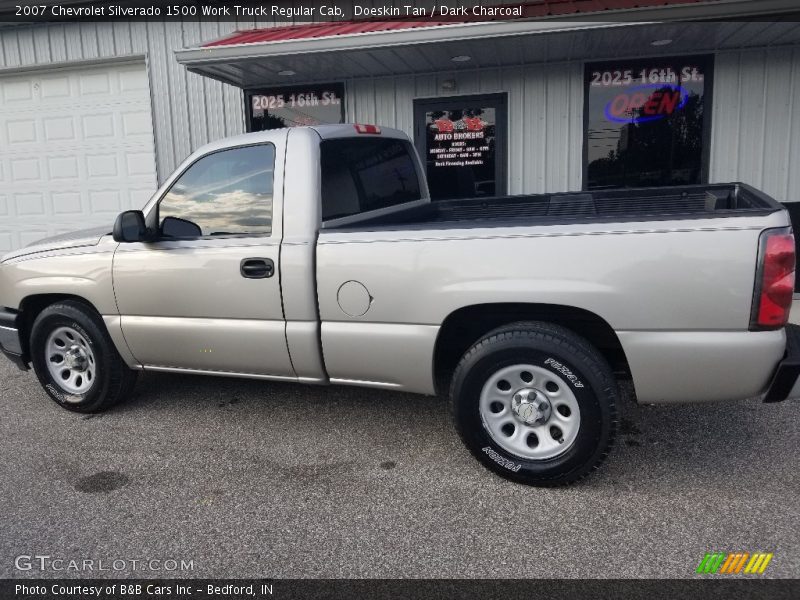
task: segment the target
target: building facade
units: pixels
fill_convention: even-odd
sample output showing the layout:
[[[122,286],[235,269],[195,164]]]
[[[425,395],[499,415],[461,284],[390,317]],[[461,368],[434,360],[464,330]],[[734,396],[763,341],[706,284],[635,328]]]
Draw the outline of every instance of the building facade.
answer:
[[[622,185],[639,186],[738,181],[748,182],[784,202],[800,201],[800,23],[780,16],[732,22],[651,21],[662,17],[717,18],[718,2],[681,2],[672,8],[690,12],[670,14],[664,4],[620,21],[589,21],[578,17],[483,23],[445,23],[432,26],[403,22],[358,29],[340,25],[249,21],[125,21],[46,23],[0,28],[0,252],[13,249],[42,237],[89,226],[111,224],[118,211],[140,207],[188,154],[209,141],[264,127],[333,121],[371,123],[405,130],[422,151],[435,197],[558,192]],[[735,2],[759,7],[762,12],[769,2]]]

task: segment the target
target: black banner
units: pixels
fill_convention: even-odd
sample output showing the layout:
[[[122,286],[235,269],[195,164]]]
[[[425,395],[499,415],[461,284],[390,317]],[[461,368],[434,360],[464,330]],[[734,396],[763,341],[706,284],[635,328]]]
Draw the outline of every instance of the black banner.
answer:
[[[641,13],[622,0],[612,0],[600,7],[590,3],[546,2],[539,0],[522,0],[514,3],[503,0],[442,0],[437,2],[412,0],[400,2],[392,0],[287,0],[272,2],[242,0],[0,0],[0,22],[21,24],[40,22],[157,20],[162,21],[195,21],[199,20],[278,23],[331,22],[357,20],[390,20],[424,22],[462,22],[511,21],[521,19],[566,19],[588,21],[638,22],[642,20]],[[712,11],[705,14],[701,8],[696,16],[687,16],[693,13],[663,11],[665,0],[640,0],[634,6],[639,9],[652,9],[657,13],[654,18],[660,21],[683,20],[696,18],[725,20],[752,19],[750,15]],[[795,0],[774,0],[769,14],[755,18],[800,21]],[[672,0],[671,4],[692,6],[697,0]],[[581,10],[576,12],[576,4],[581,4]],[[776,9],[775,2],[782,4]]]
[[[730,600],[750,599],[795,600],[800,592],[800,580],[766,580],[758,578],[718,578],[686,580],[283,580],[279,579],[237,580],[83,580],[77,579],[55,580],[0,580],[0,597],[4,600],[117,600],[165,600],[182,599],[205,600],[217,599],[236,600],[317,600],[359,599],[382,600],[437,600],[441,599],[476,600],[568,600],[575,598],[598,600],[673,600],[677,599]]]
[[[28,22],[98,21],[111,20],[157,20],[166,21],[201,20],[291,22],[332,22],[359,19],[453,22],[499,20],[541,16],[542,2],[529,2],[508,3],[495,0],[468,0],[464,2],[455,0],[435,4],[412,1],[398,3],[391,0],[366,0],[359,2],[340,0],[311,0],[264,2],[251,0],[25,0],[0,0],[0,21],[23,23]]]

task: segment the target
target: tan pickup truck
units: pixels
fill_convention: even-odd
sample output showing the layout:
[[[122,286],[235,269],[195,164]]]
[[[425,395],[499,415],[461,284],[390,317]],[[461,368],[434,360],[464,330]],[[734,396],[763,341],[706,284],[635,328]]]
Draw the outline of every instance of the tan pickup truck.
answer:
[[[48,395],[66,409],[82,412],[103,410],[129,395],[139,370],[223,375],[320,384],[344,384],[450,396],[456,426],[469,450],[486,466],[511,480],[538,485],[568,484],[594,470],[610,450],[617,422],[618,380],[631,379],[639,403],[743,399],[759,396],[770,402],[797,396],[798,356],[796,326],[785,327],[794,285],[795,247],[786,212],[774,200],[745,185],[733,184],[430,201],[419,159],[403,132],[364,125],[335,125],[253,133],[210,144],[190,156],[141,210],[122,213],[113,227],[46,240],[4,256],[0,270],[0,349],[24,369],[30,364]]]

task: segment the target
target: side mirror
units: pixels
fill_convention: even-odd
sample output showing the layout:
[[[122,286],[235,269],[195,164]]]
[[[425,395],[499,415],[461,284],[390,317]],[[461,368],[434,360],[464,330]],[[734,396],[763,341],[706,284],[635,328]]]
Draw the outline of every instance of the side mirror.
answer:
[[[147,237],[147,230],[143,213],[138,210],[129,210],[118,215],[113,228],[113,239],[118,242],[136,242],[145,241]]]
[[[168,216],[163,219],[161,226],[161,235],[166,238],[194,238],[202,236],[202,231],[199,225],[191,221],[175,217]]]

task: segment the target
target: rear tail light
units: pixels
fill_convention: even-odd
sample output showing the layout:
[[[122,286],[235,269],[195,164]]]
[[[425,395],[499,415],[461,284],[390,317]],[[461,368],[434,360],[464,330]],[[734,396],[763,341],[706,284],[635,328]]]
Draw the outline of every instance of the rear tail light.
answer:
[[[794,238],[790,229],[769,229],[762,233],[759,242],[759,254],[754,299],[751,316],[750,330],[780,329],[787,324],[791,308],[795,278],[795,245]]]
[[[354,126],[357,132],[361,134],[380,134],[381,132],[380,128],[376,125],[362,124],[355,124]]]

